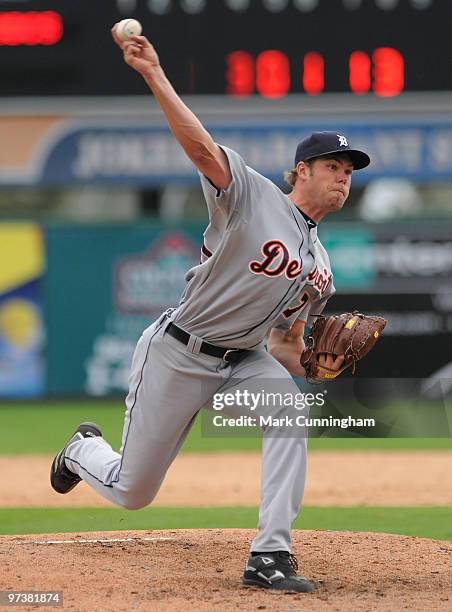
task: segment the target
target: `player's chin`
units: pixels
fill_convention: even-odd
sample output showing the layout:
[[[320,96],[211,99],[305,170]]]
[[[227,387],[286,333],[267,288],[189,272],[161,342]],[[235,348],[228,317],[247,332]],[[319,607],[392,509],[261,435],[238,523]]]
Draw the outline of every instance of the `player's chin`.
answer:
[[[343,207],[345,203],[346,199],[347,198],[343,195],[337,192],[337,193],[330,195],[328,202],[329,207],[331,211],[340,211]]]

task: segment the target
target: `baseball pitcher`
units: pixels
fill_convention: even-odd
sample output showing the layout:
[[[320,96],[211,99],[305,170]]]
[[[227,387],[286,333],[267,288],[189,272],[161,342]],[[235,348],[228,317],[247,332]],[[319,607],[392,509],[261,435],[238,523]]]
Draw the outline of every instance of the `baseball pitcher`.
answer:
[[[300,391],[290,375],[326,380],[335,376],[366,353],[377,338],[385,323],[356,313],[328,318],[329,324],[312,333],[306,348],[303,339],[306,325],[312,327],[334,290],[329,258],[318,237],[317,226],[326,214],[340,211],[348,197],[353,172],[371,163],[367,154],[352,148],[344,135],[333,132],[316,132],[304,139],[297,147],[294,168],[285,176],[293,188],[289,196],[249,166],[237,152],[215,143],[204,127],[176,93],[161,66],[155,49],[145,36],[135,36],[129,41],[121,42],[113,26],[112,37],[122,51],[126,63],[142,75],[159,104],[174,135],[199,172],[209,215],[200,264],[187,272],[185,289],[178,306],[165,312],[142,335],[136,347],[130,374],[121,452],[114,452],[95,423],[82,423],[55,458],[51,468],[51,486],[60,493],[67,493],[82,479],[108,500],[128,509],[139,509],[151,503],[201,408],[211,406],[214,393],[241,390],[254,381],[280,379],[295,395]],[[312,581],[297,575],[297,561],[291,551],[291,527],[299,512],[305,484],[307,435],[280,436],[271,424],[263,428],[262,487],[258,532],[252,543],[243,578],[244,584],[278,590],[309,592],[315,588]],[[275,417],[293,416],[293,408],[279,405],[272,410]],[[235,406],[226,408],[233,417],[245,413],[245,407]]]

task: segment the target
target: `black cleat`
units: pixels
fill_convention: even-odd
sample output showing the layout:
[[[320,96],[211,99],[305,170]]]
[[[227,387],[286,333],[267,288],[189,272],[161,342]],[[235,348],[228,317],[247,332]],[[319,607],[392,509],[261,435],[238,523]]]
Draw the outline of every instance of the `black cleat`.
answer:
[[[308,593],[314,590],[314,584],[306,578],[295,574],[298,568],[298,564],[295,556],[285,551],[278,551],[269,553],[261,553],[250,556],[246,564],[243,580],[244,585],[293,592],[301,592]]]
[[[80,424],[63,449],[57,454],[52,463],[50,474],[50,482],[53,489],[57,492],[63,494],[67,493],[73,489],[81,480],[79,476],[70,471],[66,466],[64,459],[66,450],[69,444],[77,439],[92,437],[98,437],[102,436],[101,430],[95,423],[85,422]]]

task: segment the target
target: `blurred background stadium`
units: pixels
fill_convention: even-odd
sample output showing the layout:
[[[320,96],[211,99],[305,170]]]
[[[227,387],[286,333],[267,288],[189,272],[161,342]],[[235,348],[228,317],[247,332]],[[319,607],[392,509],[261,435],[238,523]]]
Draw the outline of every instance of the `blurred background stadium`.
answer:
[[[385,340],[359,371],[362,376],[426,378],[440,371],[444,379],[452,379],[452,46],[450,42],[451,0],[121,0],[84,3],[44,0],[0,0],[0,361],[0,398],[124,395],[132,351],[141,332],[165,307],[177,305],[187,269],[198,262],[207,213],[196,173],[169,132],[161,114],[140,76],[127,67],[109,34],[112,23],[131,16],[140,20],[173,84],[219,142],[238,150],[247,162],[285,189],[281,173],[292,168],[296,143],[311,130],[334,129],[371,154],[372,166],[354,176],[352,193],[343,213],[322,223],[319,232],[331,256],[338,293],[330,303],[329,312],[356,308],[381,314],[389,320]]]

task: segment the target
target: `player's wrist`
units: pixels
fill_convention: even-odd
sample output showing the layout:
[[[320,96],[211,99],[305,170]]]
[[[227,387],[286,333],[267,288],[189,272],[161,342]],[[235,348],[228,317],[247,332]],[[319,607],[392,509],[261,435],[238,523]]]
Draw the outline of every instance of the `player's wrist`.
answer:
[[[139,72],[149,85],[156,83],[160,81],[166,80],[166,76],[160,64],[149,64]]]

